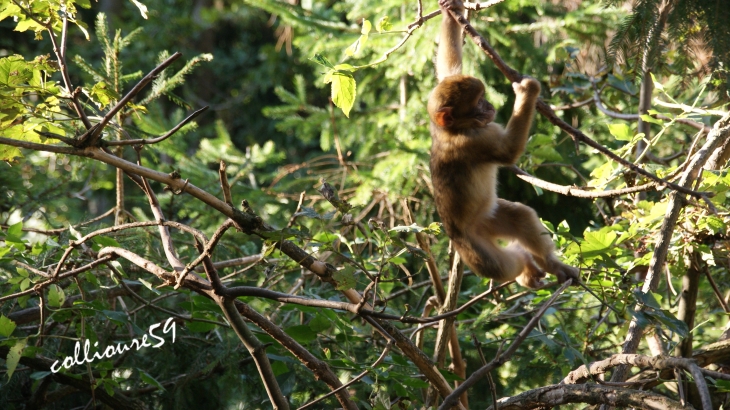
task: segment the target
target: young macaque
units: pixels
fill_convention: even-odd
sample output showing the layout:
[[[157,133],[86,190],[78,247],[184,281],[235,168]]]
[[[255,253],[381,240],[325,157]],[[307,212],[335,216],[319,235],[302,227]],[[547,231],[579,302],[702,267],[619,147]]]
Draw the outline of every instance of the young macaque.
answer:
[[[498,166],[515,164],[525,148],[540,88],[539,82],[527,76],[513,86],[516,96],[512,117],[505,128],[493,122],[496,110],[485,98],[485,86],[479,79],[461,74],[462,48],[461,28],[448,12],[463,13],[463,3],[459,0],[438,0],[442,13],[441,33],[436,65],[439,83],[431,94],[428,103],[428,112],[431,119],[432,148],[430,165],[436,206],[447,233],[466,264],[478,275],[504,281],[515,279],[521,285],[531,288],[540,286],[547,270],[563,282],[569,278],[579,280],[578,270],[559,261],[554,252],[554,246],[550,236],[531,207],[498,198],[496,191]],[[505,248],[497,243],[498,238],[513,241]]]

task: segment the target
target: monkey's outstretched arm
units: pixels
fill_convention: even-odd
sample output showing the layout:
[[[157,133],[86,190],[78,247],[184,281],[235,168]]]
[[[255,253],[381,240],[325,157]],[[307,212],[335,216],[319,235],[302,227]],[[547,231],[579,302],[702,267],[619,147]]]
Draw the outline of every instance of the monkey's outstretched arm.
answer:
[[[540,85],[538,81],[529,77],[524,77],[520,83],[513,83],[513,88],[516,95],[515,103],[512,115],[505,129],[505,139],[506,147],[510,152],[511,159],[506,163],[513,164],[517,161],[524,151],[535,111],[535,105],[540,92]]]
[[[463,40],[461,34],[462,28],[453,18],[449,12],[450,10],[458,14],[463,13],[464,7],[461,0],[439,0],[439,4],[442,14],[442,21],[440,31],[440,37],[437,55],[437,65],[436,63],[438,81],[440,82],[446,77],[457,74],[461,74],[462,68],[462,44]]]

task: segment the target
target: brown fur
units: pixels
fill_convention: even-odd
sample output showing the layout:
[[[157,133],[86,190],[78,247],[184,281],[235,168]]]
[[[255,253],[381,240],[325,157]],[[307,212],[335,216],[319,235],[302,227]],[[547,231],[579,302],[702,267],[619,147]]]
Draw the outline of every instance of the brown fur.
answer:
[[[514,164],[524,151],[540,90],[539,82],[528,77],[513,85],[516,97],[512,116],[505,128],[492,122],[495,114],[494,108],[484,97],[484,85],[479,79],[461,74],[461,29],[446,10],[463,11],[463,6],[459,0],[439,0],[443,16],[440,42],[437,57],[437,71],[440,82],[430,95],[428,109],[431,120],[432,147],[430,165],[436,205],[448,234],[467,265],[478,275],[504,281],[515,279],[524,286],[536,288],[547,271],[556,275],[561,282],[569,278],[578,279],[578,270],[560,262],[554,254],[554,244],[533,209],[521,204],[499,199],[495,190],[498,166]],[[512,241],[507,247],[500,246],[496,239],[504,239]]]

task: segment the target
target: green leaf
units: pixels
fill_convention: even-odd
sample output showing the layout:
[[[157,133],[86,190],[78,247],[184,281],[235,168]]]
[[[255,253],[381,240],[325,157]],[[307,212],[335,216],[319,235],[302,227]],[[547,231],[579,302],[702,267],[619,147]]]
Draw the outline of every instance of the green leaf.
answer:
[[[6,161],[12,163],[18,162],[19,159],[24,158],[21,152],[18,148],[3,144],[0,144],[0,161]]]
[[[31,282],[30,280],[26,278],[21,281],[20,286],[19,286],[21,291],[23,291],[27,290],[30,286]]]
[[[149,290],[157,295],[160,295],[161,293],[160,291],[155,288],[154,287],[151,283],[147,281],[142,278],[138,278],[138,281]]]
[[[345,116],[349,118],[349,114],[354,104],[356,93],[356,83],[354,78],[351,73],[344,71],[333,71],[331,75],[331,97],[334,104],[344,112]]]
[[[318,333],[328,329],[333,325],[327,318],[322,315],[317,314],[309,323],[309,326],[311,330]]]
[[[93,239],[94,242],[102,246],[103,247],[120,247],[120,244],[114,239],[109,237],[103,236],[99,235],[101,236],[95,236]]]
[[[212,330],[217,326],[211,323],[194,321],[190,321],[185,324],[185,328],[189,331],[195,333],[204,333]]]
[[[438,369],[439,371],[449,383],[450,382],[462,381],[463,379],[457,375],[448,371],[449,370],[443,369]]]
[[[392,26],[392,25],[389,20],[389,16],[385,16],[381,18],[380,18],[376,24],[376,30],[380,33],[391,30]]]
[[[298,325],[296,326],[292,326],[285,329],[286,333],[293,338],[298,342],[304,344],[311,342],[317,338],[317,332],[313,331],[309,326],[303,325]]]
[[[718,390],[716,390],[720,393],[730,393],[730,380],[715,380],[715,385]]]
[[[310,60],[318,64],[330,69],[334,69],[334,65],[325,57],[319,54],[315,54]]]
[[[21,357],[22,352],[25,348],[27,343],[27,339],[21,339],[16,341],[14,345],[10,348],[6,360],[6,364],[8,380],[10,380],[18,364]]]
[[[617,238],[617,234],[608,228],[605,228],[595,232],[589,231],[584,232],[584,239],[580,244],[580,246],[571,246],[565,251],[566,256],[579,253],[586,258],[594,258],[601,255],[608,254],[615,249],[614,248]]]
[[[626,79],[609,74],[608,77],[608,84],[613,87],[628,94],[632,95],[636,95],[638,91],[633,83]]]
[[[27,83],[32,79],[34,66],[29,62],[25,61],[23,57],[19,55],[13,55],[4,58],[0,58],[0,85],[6,85],[9,87],[13,87]]]
[[[288,367],[284,362],[280,361],[271,361],[271,367],[275,376],[278,376],[289,372],[289,368]]]
[[[156,387],[161,391],[166,391],[163,385],[160,383],[153,377],[145,371],[140,369],[138,369],[138,370],[140,374],[140,378],[143,382]]]
[[[644,114],[640,116],[643,121],[660,125],[662,125],[665,123],[664,122],[649,115],[645,114]]]
[[[128,317],[126,313],[120,311],[102,310],[102,314],[111,320],[117,323],[118,324],[124,324],[128,322]]]
[[[609,131],[617,140],[626,141],[631,141],[633,138],[633,134],[630,127],[624,123],[617,123],[613,124],[608,124]]]
[[[635,298],[643,304],[657,310],[662,309],[659,303],[655,297],[655,294],[651,293],[652,292],[646,293],[642,292],[639,288],[633,291]]]
[[[405,377],[399,380],[404,385],[415,388],[420,389],[424,389],[429,387],[429,384],[427,382],[417,378],[413,377]]]
[[[90,95],[100,109],[104,108],[113,101],[117,100],[119,98],[114,91],[109,89],[108,86],[105,82],[100,82],[95,84],[89,92]]]
[[[678,319],[672,314],[665,310],[654,310],[652,311],[648,310],[643,312],[648,316],[653,318],[666,326],[668,330],[674,332],[681,338],[685,338],[689,333],[688,327],[686,323]]]
[[[356,284],[356,280],[354,276],[354,270],[351,266],[347,266],[343,269],[339,270],[333,274],[333,278],[337,283],[337,290],[345,290],[354,288]]]
[[[48,289],[48,302],[50,307],[58,308],[62,306],[65,300],[65,294],[63,289],[55,284],[51,284]]]
[[[3,315],[0,315],[0,336],[9,337],[13,332],[16,327],[15,322]]]
[[[364,19],[361,31],[361,34],[364,36],[368,36],[368,35],[372,28],[372,25],[370,21],[366,19]]]
[[[90,0],[74,0],[73,2],[81,7],[86,9],[90,9],[91,7],[91,5]]]

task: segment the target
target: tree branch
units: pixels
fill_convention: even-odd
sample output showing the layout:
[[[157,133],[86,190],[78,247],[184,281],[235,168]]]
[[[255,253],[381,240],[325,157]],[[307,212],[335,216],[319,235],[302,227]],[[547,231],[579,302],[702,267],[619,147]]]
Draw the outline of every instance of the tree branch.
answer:
[[[550,106],[540,99],[537,100],[536,109],[552,123],[560,128],[570,135],[574,140],[579,141],[597,150],[609,158],[628,168],[632,171],[648,178],[661,185],[665,185],[673,190],[687,194],[699,199],[710,197],[712,193],[706,192],[698,192],[690,189],[670,182],[658,177],[635,164],[620,157],[607,148],[592,139],[579,130],[571,126],[557,116]],[[450,11],[451,15],[462,27],[478,47],[482,49],[509,81],[514,82],[520,82],[523,77],[523,75],[506,64],[495,50],[491,46],[469,23],[464,17]]]

